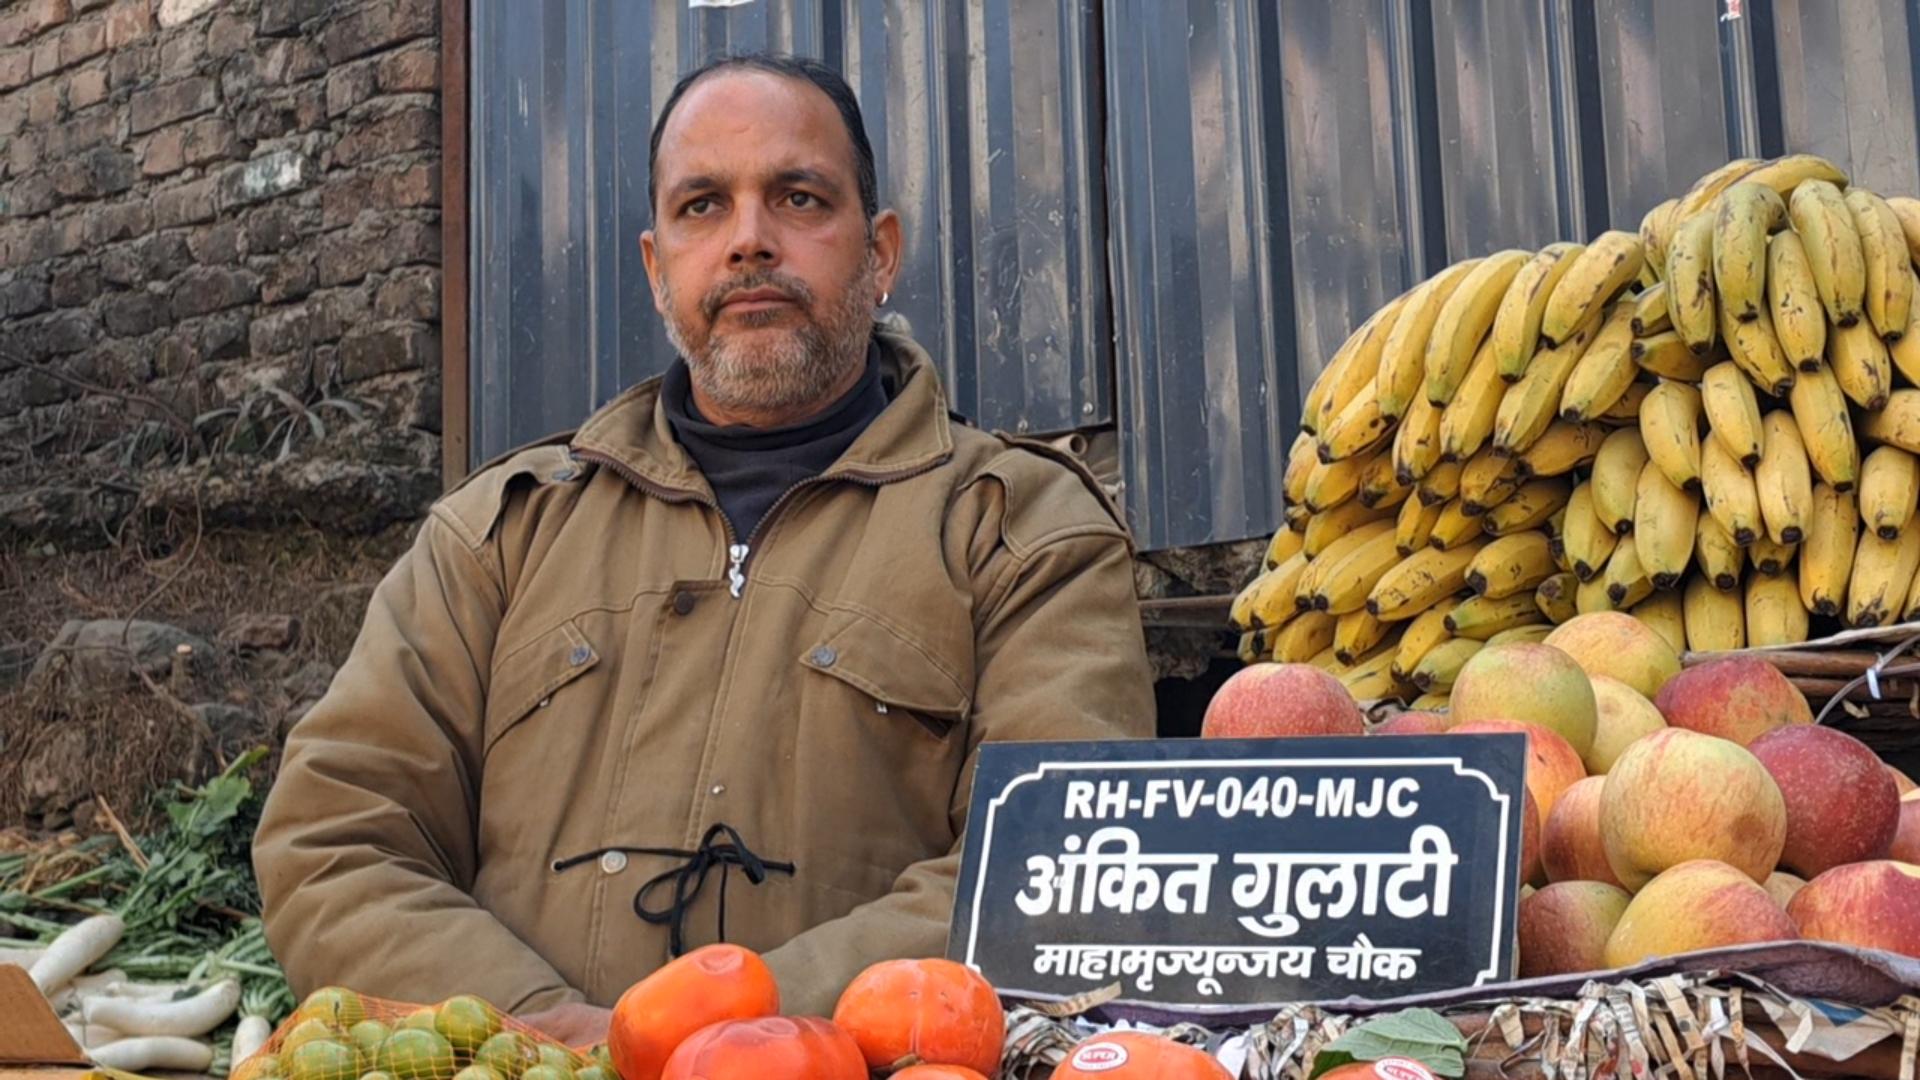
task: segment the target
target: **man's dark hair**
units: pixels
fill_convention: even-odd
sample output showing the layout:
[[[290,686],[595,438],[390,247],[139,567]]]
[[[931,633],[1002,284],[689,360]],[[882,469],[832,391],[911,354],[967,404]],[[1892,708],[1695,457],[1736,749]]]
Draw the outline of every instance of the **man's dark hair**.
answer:
[[[706,76],[730,70],[755,70],[809,83],[825,94],[837,108],[853,146],[855,171],[861,204],[868,220],[878,213],[877,182],[873,150],[866,133],[859,103],[852,89],[837,72],[815,60],[774,53],[747,53],[720,57],[682,77],[666,99],[651,132],[649,154],[649,203],[657,208],[657,156],[663,130],[683,95]]]

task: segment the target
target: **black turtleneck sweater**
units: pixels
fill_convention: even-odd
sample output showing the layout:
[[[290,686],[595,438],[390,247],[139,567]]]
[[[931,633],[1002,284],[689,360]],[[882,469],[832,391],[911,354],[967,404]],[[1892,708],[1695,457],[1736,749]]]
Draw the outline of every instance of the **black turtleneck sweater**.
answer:
[[[715,425],[702,416],[692,397],[690,372],[684,359],[677,359],[664,376],[662,399],[675,435],[704,474],[734,531],[736,543],[745,543],[772,506],[787,489],[828,469],[889,404],[881,375],[878,345],[869,344],[865,373],[848,392],[818,415],[795,425],[773,428]]]

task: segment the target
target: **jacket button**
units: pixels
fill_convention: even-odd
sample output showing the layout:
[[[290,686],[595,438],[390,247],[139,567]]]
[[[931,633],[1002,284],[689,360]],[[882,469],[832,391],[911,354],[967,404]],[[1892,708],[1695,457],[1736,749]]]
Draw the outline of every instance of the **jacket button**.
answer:
[[[723,795],[726,789],[724,784],[714,784],[710,790],[710,795],[717,797]]]
[[[689,614],[694,610],[697,600],[694,594],[689,591],[681,590],[674,595],[672,602],[672,609],[676,615],[684,616]]]
[[[585,664],[592,654],[587,646],[581,645],[574,648],[569,655],[569,663],[574,666]]]
[[[811,663],[819,667],[830,667],[837,661],[837,651],[832,647],[823,645],[814,649],[810,656]]]
[[[619,873],[626,868],[628,860],[625,853],[617,851],[609,851],[601,856],[600,865],[604,873],[611,875]]]

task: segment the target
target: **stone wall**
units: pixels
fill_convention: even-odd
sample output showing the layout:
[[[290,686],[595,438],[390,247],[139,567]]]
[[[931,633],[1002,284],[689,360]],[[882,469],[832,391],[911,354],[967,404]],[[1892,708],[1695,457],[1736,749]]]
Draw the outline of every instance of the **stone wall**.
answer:
[[[439,489],[440,140],[438,0],[0,0],[0,547],[95,546],[118,536],[130,515],[191,509],[209,524],[272,526],[296,519],[360,532],[416,516]]]

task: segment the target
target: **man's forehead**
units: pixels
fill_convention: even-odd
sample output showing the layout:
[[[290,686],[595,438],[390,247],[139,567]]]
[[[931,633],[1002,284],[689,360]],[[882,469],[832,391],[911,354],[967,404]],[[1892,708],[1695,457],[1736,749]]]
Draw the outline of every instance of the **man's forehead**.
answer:
[[[766,179],[798,170],[850,178],[851,143],[836,107],[822,90],[805,81],[749,69],[716,73],[697,82],[676,106],[662,134],[657,166],[669,183],[688,176],[724,176],[731,180]]]

